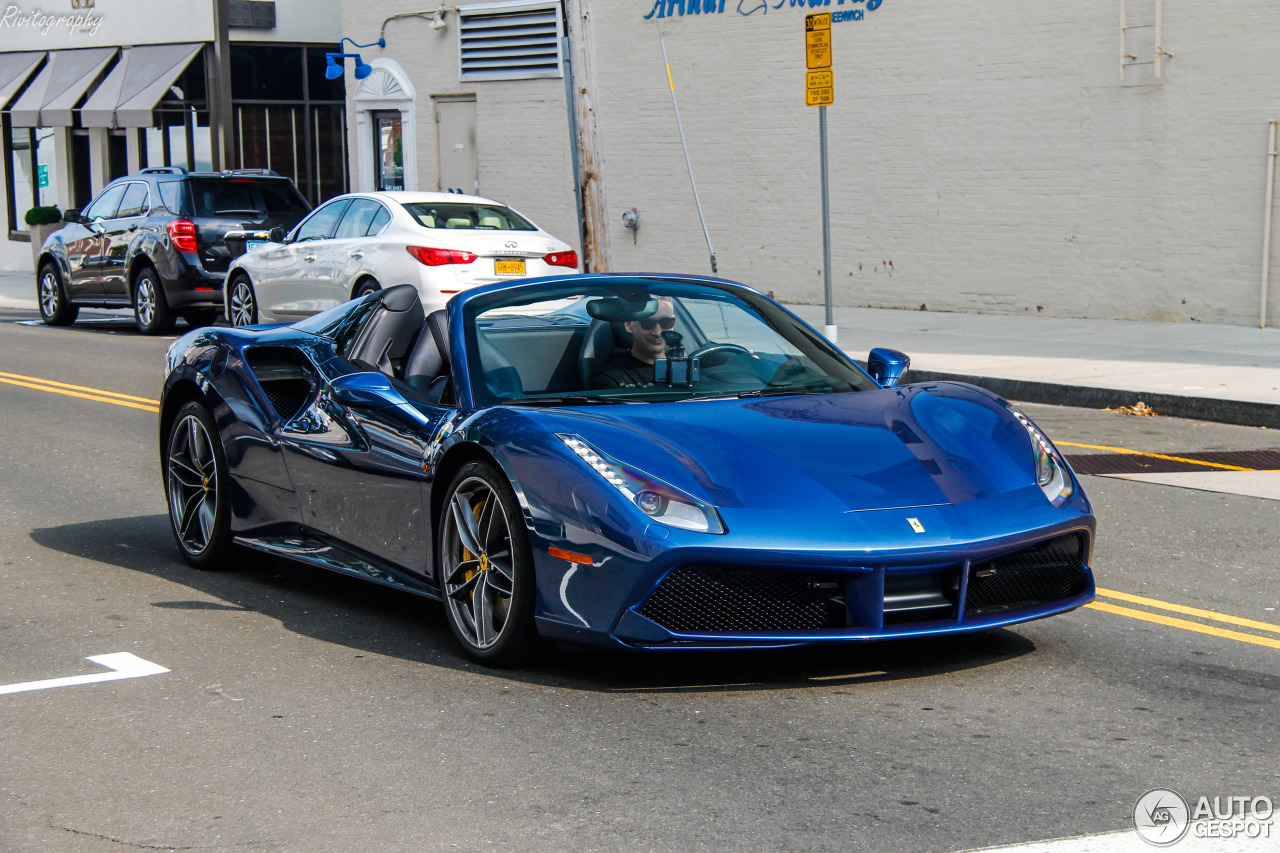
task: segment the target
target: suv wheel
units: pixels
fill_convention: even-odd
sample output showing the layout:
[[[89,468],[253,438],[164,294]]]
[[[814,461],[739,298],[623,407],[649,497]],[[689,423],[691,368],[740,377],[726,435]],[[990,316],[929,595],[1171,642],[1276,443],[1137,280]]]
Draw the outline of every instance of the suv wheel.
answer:
[[[174,322],[174,315],[167,302],[158,274],[151,267],[145,267],[138,273],[133,290],[133,300],[136,324],[140,332],[147,335],[165,334],[173,330]]]
[[[37,277],[39,306],[43,322],[53,326],[68,325],[74,322],[78,315],[79,307],[68,302],[56,265],[52,262],[47,262],[41,266]]]

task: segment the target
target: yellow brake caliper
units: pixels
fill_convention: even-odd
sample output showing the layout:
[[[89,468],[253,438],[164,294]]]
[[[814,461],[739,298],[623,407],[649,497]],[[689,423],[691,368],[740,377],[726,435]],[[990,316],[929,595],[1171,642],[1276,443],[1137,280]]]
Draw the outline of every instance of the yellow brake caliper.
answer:
[[[462,556],[463,561],[477,559],[477,555],[472,554],[464,545]],[[482,502],[473,508],[473,513],[478,523],[478,520],[485,504],[486,503]],[[477,570],[473,569],[468,569],[464,574],[464,581],[469,581],[477,574]]]

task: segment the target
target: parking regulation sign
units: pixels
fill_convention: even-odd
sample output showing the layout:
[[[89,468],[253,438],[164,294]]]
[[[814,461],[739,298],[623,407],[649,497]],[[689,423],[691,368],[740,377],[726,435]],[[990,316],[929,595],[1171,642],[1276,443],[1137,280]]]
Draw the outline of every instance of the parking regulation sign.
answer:
[[[805,16],[806,72],[805,104],[809,106],[826,106],[834,103],[834,78],[832,67],[831,13],[816,13]]]

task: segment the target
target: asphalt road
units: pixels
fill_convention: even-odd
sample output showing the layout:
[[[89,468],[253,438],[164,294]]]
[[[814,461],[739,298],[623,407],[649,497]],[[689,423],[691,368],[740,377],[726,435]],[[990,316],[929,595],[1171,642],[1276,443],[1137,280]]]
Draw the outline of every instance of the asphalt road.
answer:
[[[1147,789],[1169,786],[1187,796],[1266,795],[1280,801],[1280,614],[1276,500],[1090,476],[1083,479],[1099,515],[1096,575],[1112,604],[970,638],[785,653],[672,655],[562,654],[519,673],[486,671],[461,659],[436,604],[321,572],[263,559],[217,574],[191,569],[179,558],[168,527],[158,472],[156,417],[141,402],[33,382],[28,377],[155,400],[168,340],[143,338],[119,322],[59,329],[14,324],[34,312],[0,309],[0,685],[104,672],[86,657],[127,651],[170,671],[140,678],[0,695],[0,851],[226,850],[231,851],[949,851],[1130,828],[1133,803]],[[1165,454],[1280,447],[1274,431],[1037,406],[1027,410],[1058,441]]]

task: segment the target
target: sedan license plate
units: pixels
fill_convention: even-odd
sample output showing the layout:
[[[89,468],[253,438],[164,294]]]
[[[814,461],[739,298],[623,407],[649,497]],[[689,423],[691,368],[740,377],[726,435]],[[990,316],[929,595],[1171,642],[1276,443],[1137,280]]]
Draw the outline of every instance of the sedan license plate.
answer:
[[[495,259],[495,275],[522,276],[526,275],[526,262],[522,259]]]
[[[245,246],[246,252],[267,245],[267,241],[259,240],[247,240]]]

